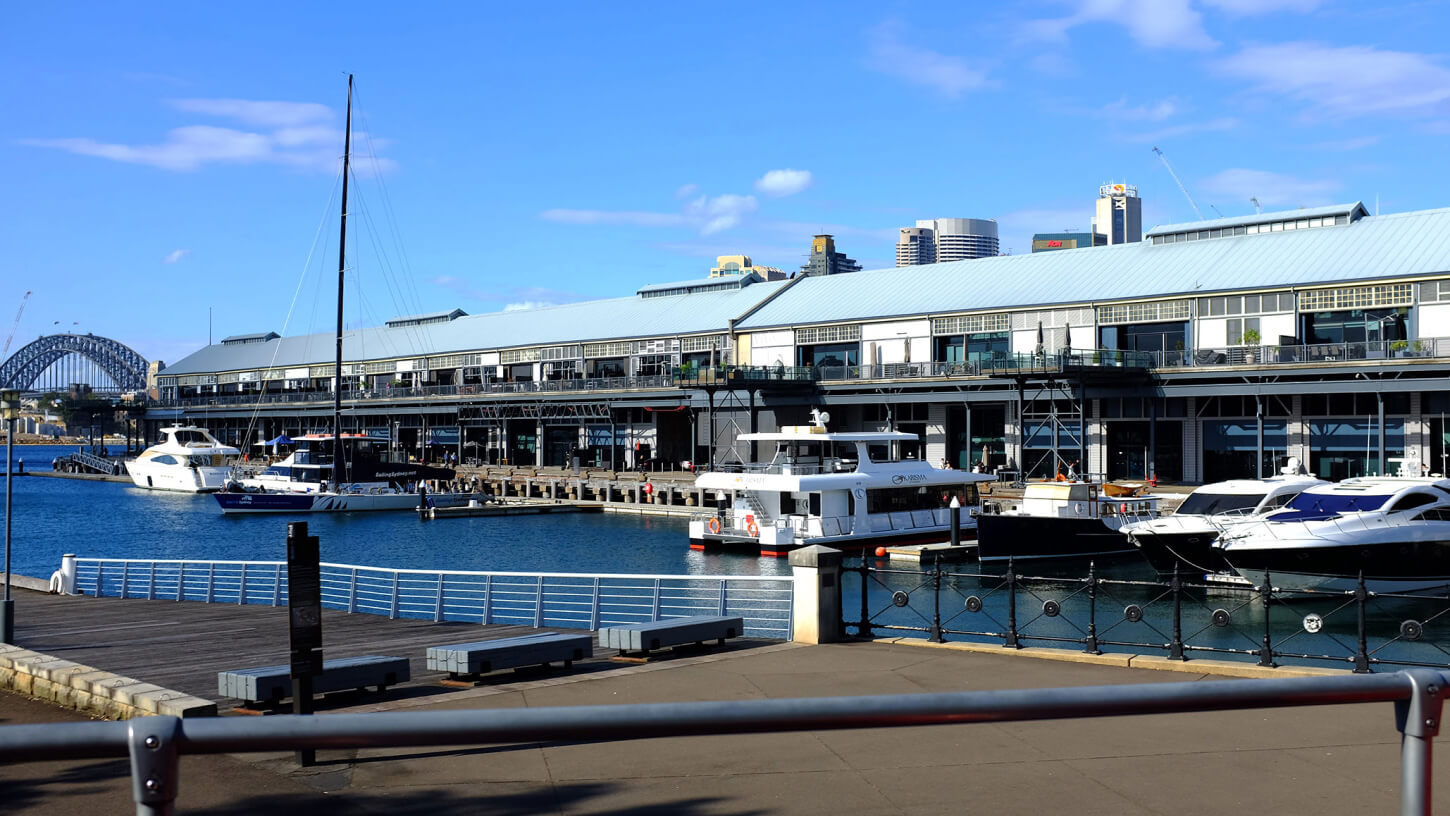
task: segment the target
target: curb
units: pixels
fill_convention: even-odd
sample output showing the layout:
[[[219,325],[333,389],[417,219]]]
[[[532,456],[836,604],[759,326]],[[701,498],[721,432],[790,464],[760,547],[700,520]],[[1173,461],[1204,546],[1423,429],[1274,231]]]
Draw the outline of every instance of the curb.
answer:
[[[0,644],[0,689],[7,689],[68,708],[109,719],[125,719],[155,715],[186,717],[217,716],[217,703],[147,683],[8,644]]]

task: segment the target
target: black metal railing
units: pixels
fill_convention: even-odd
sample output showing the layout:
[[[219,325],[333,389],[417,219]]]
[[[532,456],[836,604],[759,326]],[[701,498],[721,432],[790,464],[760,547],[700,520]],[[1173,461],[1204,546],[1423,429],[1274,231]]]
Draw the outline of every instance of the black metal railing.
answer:
[[[1256,584],[1190,580],[1185,574],[1165,581],[1103,576],[1093,564],[1082,577],[1021,575],[1010,561],[1003,573],[948,571],[939,560],[922,569],[881,567],[866,559],[845,571],[856,576],[856,586],[845,589],[847,600],[855,593],[856,618],[843,620],[848,631],[867,638],[880,631],[919,633],[934,642],[956,639],[1020,648],[1027,645],[1075,646],[1090,654],[1108,651],[1159,654],[1173,660],[1188,660],[1191,655],[1213,655],[1273,666],[1283,662],[1344,664],[1363,674],[1380,665],[1450,669],[1450,585],[1436,592],[1378,593],[1369,591],[1362,576],[1350,591],[1279,589],[1267,573]]]

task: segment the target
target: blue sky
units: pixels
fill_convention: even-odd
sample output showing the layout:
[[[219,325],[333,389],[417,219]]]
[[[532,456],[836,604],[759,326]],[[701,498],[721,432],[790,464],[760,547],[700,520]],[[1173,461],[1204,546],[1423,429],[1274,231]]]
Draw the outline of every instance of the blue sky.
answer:
[[[896,229],[928,217],[997,218],[1004,251],[1027,252],[1032,232],[1086,228],[1098,186],[1113,179],[1139,186],[1147,224],[1194,220],[1193,211],[1151,149],[1160,146],[1206,216],[1252,213],[1251,196],[1271,210],[1357,200],[1387,212],[1447,206],[1450,64],[1443,38],[1450,16],[1445,3],[1329,0],[1069,0],[1039,3],[601,4],[473,4],[402,9],[398,4],[12,4],[0,34],[0,270],[0,330],[7,331],[24,291],[33,290],[12,349],[56,329],[91,331],[127,342],[147,357],[175,361],[206,342],[210,307],[215,337],[254,331],[328,331],[332,319],[344,74],[358,75],[348,322],[375,325],[398,314],[458,307],[474,312],[632,293],[640,284],[703,277],[717,254],[745,252],[761,263],[797,268],[815,231],[834,232],[839,248],[871,267],[891,265]]]

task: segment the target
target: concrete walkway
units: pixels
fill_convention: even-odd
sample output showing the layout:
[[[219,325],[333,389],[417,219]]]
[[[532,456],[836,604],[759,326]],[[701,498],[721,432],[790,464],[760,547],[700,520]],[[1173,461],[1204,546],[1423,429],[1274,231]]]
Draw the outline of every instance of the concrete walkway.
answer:
[[[1381,813],[1398,811],[1398,739],[1391,704],[1368,705],[1050,722],[932,726],[830,732],[651,739],[600,744],[558,744],[320,752],[320,766],[300,770],[288,754],[195,758],[184,762],[179,813],[532,813],[811,814],[1060,813],[1064,814]],[[517,681],[513,676],[461,693],[387,701],[351,710],[493,708],[777,698],[1165,682],[1205,679],[1186,674],[1030,659],[887,642],[814,646],[782,644],[661,661],[580,676]],[[0,797],[9,813],[125,812],[130,808],[124,762],[85,762],[0,767]],[[0,718],[63,721],[77,715],[0,695]],[[1450,811],[1450,761],[1439,759],[1436,811]]]

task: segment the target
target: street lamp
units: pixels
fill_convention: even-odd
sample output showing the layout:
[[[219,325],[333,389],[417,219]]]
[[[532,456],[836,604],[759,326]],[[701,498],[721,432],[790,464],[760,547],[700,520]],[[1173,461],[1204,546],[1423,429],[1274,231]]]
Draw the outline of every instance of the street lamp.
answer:
[[[16,423],[20,413],[20,394],[18,390],[7,389],[0,392],[0,419],[5,420],[7,432],[6,459],[5,520],[5,545],[4,560],[5,580],[3,601],[0,601],[0,642],[9,644],[14,642],[14,606],[11,594],[11,535],[12,515],[13,447]]]

